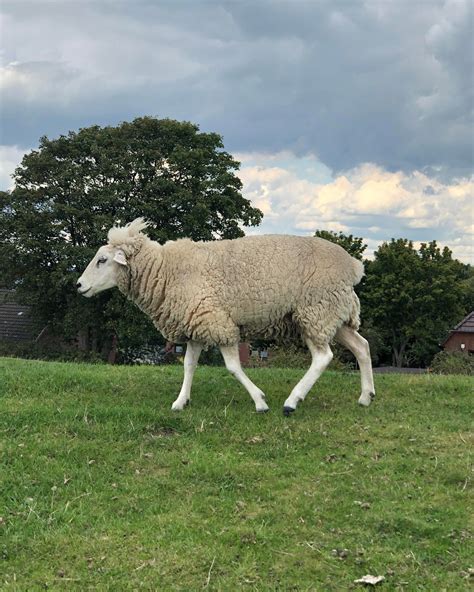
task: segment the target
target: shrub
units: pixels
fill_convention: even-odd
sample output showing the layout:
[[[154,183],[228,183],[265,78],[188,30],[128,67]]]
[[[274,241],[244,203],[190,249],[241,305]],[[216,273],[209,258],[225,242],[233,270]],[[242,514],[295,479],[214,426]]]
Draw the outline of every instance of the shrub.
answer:
[[[463,352],[454,352],[442,351],[435,355],[432,361],[430,369],[433,372],[439,374],[451,374],[474,375],[474,356]]]
[[[80,350],[75,347],[60,346],[56,344],[42,343],[37,343],[33,341],[18,342],[10,341],[0,341],[0,357],[14,357],[28,359],[74,362],[101,363],[104,362],[99,353],[91,351],[84,351]]]
[[[183,352],[178,354],[172,351],[166,351],[163,345],[146,344],[138,347],[125,348],[119,349],[119,357],[116,363],[130,365],[151,365],[174,364],[182,362],[185,354],[186,346],[183,345]],[[220,350],[216,347],[210,347],[207,349],[203,349],[199,359],[199,365],[220,366],[224,364]]]
[[[158,365],[176,363],[181,354],[177,354],[172,351],[168,351],[161,345],[154,345],[146,344],[139,347],[127,348],[119,350],[118,363],[129,365]]]
[[[217,366],[223,366],[224,362],[221,354],[219,348],[213,346],[203,350],[200,357],[199,362],[200,365]]]
[[[269,355],[267,359],[261,359],[259,355],[252,355],[248,364],[249,367],[275,367],[298,368],[303,368],[308,367],[311,362],[311,357],[309,351],[299,348],[294,345],[289,345],[287,346],[274,346],[268,347]]]
[[[311,354],[306,348],[302,348],[292,344],[285,346],[273,346],[268,348],[269,352],[269,357],[265,361],[256,356],[252,356],[249,362],[248,366],[253,367],[270,367],[293,368],[298,368],[307,369],[311,363]],[[335,355],[329,367],[330,370],[339,370],[343,371],[353,369],[354,365],[346,362],[339,358],[336,351],[332,348]]]

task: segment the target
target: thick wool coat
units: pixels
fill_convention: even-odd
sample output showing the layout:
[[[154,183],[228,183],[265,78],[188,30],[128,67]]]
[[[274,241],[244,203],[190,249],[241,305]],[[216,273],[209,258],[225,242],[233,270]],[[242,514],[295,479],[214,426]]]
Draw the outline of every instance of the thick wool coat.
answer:
[[[320,238],[279,235],[254,236],[211,242],[195,242],[183,239],[160,245],[139,232],[131,236],[112,230],[109,234],[109,244],[122,249],[127,256],[127,266],[121,269],[118,286],[121,291],[147,314],[167,340],[178,343],[193,340],[206,345],[230,345],[252,336],[278,340],[309,337],[316,345],[325,346],[344,323],[356,329],[359,325],[359,302],[353,288],[362,278],[364,271],[362,263],[352,257],[339,246]]]

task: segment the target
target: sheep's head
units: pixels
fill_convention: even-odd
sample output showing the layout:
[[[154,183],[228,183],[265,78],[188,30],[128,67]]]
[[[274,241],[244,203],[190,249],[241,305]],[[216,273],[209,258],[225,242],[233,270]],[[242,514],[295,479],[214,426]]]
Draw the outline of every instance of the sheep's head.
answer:
[[[118,286],[118,277],[120,266],[127,266],[126,257],[124,251],[110,245],[106,245],[99,248],[96,254],[87,267],[77,282],[77,288],[79,293],[87,297],[93,296],[107,289]]]
[[[124,227],[113,227],[108,234],[108,245],[101,246],[77,282],[77,288],[79,293],[87,297],[93,296],[103,291],[117,286],[121,275],[128,266],[127,258],[139,250],[144,240],[149,240],[141,231],[150,224],[140,217]]]

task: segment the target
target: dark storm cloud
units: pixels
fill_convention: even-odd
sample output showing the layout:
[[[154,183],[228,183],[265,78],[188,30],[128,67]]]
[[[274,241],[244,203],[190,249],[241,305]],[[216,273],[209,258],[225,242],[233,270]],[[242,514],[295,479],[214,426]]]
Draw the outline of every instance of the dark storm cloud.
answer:
[[[472,166],[472,4],[467,1],[413,3],[401,0],[378,2],[153,2],[149,1],[127,2],[23,2],[4,2],[2,98],[2,143],[33,146],[41,134],[55,136],[81,126],[114,123],[145,114],[186,119],[199,123],[203,129],[222,132],[227,147],[234,151],[291,151],[297,154],[311,153],[337,172],[365,162],[373,162],[389,170],[434,167],[448,175],[467,174]]]

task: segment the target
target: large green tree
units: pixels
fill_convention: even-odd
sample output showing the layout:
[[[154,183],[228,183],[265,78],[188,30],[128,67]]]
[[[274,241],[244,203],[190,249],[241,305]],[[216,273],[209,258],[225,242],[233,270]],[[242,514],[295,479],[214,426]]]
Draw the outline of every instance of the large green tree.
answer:
[[[413,243],[405,239],[393,239],[389,242],[382,244],[374,254],[374,260],[366,262],[367,276],[361,295],[363,315],[379,332],[390,346],[393,364],[397,366],[407,365],[428,365],[434,355],[439,349],[438,345],[449,329],[467,313],[466,306],[467,300],[466,287],[469,276],[469,267],[452,258],[452,252],[446,247],[441,250],[435,241],[421,245],[419,250],[415,249]]]
[[[326,230],[317,230],[314,235],[314,236],[328,240],[341,246],[351,255],[356,258],[362,260],[364,252],[368,245],[364,243],[364,239],[360,237],[356,237],[351,234],[347,235],[341,232],[330,231]]]
[[[75,292],[75,280],[97,248],[104,243],[108,228],[115,224],[123,224],[141,215],[153,222],[149,235],[160,242],[185,236],[198,240],[239,237],[244,234],[241,227],[259,225],[263,214],[241,195],[241,182],[236,174],[239,164],[224,150],[221,136],[215,133],[203,133],[192,123],[145,117],[113,127],[92,126],[52,140],[42,136],[38,148],[25,156],[14,174],[14,190],[0,195],[0,277],[3,284],[16,288],[20,297],[34,307],[37,316],[63,334],[73,336],[81,326],[94,327],[92,345],[98,348],[114,331],[126,342],[140,341],[154,334],[145,318],[113,293],[106,293],[91,301],[79,298]]]

